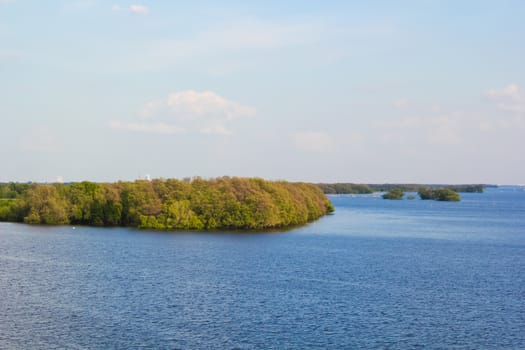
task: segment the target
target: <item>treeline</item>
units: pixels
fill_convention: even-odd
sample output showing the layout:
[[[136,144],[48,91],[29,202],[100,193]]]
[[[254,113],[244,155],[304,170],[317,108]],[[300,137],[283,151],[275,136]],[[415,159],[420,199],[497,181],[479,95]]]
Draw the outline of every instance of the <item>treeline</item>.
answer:
[[[316,219],[334,210],[331,203],[317,186],[303,183],[273,182],[255,178],[237,178],[224,177],[210,180],[195,178],[191,180],[159,179],[151,181],[140,180],[133,182],[97,183],[87,181],[67,184],[20,184],[16,183],[0,184],[0,221],[23,222],[31,224],[48,224],[53,225],[70,224],[100,226],[126,226],[166,230],[175,229],[207,230],[216,229],[258,229],[277,228],[303,224]]]
[[[421,184],[363,184],[341,183],[337,183],[329,184],[325,183],[315,184],[322,189],[325,194],[368,194],[376,192],[388,192],[396,189],[405,192],[418,192],[421,188],[432,189],[440,189],[447,188],[460,193],[481,193],[484,191],[485,185],[479,184],[459,185]]]
[[[483,193],[485,185],[481,184],[455,185],[429,184],[424,185],[418,184],[371,184],[367,186],[369,186],[373,191],[386,192],[395,189],[399,189],[405,192],[417,192],[421,189],[449,189],[455,192],[462,193]]]
[[[318,183],[317,186],[326,194],[369,194],[375,192],[367,185],[363,184],[341,183]]]
[[[461,193],[483,193],[485,188],[486,188],[486,185],[481,184],[478,184],[474,185],[464,185],[446,186],[443,188],[448,188],[456,192]]]

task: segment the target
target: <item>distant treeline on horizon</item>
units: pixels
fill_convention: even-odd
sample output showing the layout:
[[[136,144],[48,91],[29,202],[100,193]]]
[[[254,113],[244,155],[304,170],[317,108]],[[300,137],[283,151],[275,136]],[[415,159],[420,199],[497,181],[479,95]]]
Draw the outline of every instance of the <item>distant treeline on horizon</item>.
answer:
[[[482,193],[488,185],[480,184],[451,185],[435,184],[365,184],[343,183],[319,183],[315,185],[320,187],[325,194],[370,194],[376,192],[386,192],[398,189],[404,192],[418,192],[424,189],[442,189],[446,188],[459,193]]]
[[[164,230],[177,229],[203,230],[220,229],[262,229],[277,228],[305,224],[333,211],[333,205],[318,186],[306,183],[293,183],[282,181],[268,181],[257,178],[222,177],[206,180],[199,178],[181,180],[171,179],[139,180],[131,182],[99,183],[86,181],[66,184],[10,183],[0,184],[0,221],[18,222],[57,225],[68,224],[98,226],[126,226]]]

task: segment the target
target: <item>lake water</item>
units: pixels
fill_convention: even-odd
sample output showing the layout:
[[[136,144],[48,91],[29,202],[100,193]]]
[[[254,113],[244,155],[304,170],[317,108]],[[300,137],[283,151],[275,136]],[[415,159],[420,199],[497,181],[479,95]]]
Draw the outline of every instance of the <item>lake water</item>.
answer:
[[[525,348],[525,191],[518,187],[489,188],[484,194],[462,194],[463,202],[451,203],[415,200],[389,201],[373,196],[332,196],[336,213],[307,226],[282,233],[253,234],[231,233],[161,233],[120,228],[116,229],[29,226],[18,224],[0,223],[0,349],[107,349],[111,348],[184,349],[306,349],[401,348],[512,349]]]

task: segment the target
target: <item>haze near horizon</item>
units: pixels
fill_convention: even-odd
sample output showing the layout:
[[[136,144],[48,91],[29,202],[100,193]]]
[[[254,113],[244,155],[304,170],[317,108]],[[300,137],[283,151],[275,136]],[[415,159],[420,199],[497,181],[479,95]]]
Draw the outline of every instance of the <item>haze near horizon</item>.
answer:
[[[525,183],[525,67],[524,1],[378,1],[362,3],[351,1],[251,1],[199,1],[188,3],[149,0],[144,2],[82,0],[60,1],[0,0],[0,116],[2,124],[0,181],[104,181],[131,180],[148,174],[155,178],[246,176],[314,182],[401,183]]]

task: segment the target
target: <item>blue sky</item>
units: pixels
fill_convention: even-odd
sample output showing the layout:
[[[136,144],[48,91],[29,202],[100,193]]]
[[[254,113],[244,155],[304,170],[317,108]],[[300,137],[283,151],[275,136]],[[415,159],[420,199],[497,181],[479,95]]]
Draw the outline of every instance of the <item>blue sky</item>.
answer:
[[[266,1],[101,1],[94,0],[58,1],[0,0],[0,155],[2,162],[0,181],[74,181],[86,179],[98,181],[130,180],[148,174],[153,177],[220,176],[247,176],[304,181],[456,183],[525,183],[525,20],[525,2],[521,1]]]

